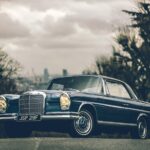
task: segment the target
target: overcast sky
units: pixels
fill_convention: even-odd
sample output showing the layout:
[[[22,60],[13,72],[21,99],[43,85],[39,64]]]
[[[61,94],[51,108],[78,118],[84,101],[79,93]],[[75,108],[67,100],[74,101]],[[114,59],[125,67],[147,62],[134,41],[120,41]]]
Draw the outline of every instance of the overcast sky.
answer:
[[[111,46],[113,41],[113,36],[119,26],[123,26],[129,22],[129,16],[120,11],[124,9],[131,10],[135,7],[134,0],[0,0],[0,47],[4,48],[7,53],[12,57],[19,61],[24,68],[21,74],[31,74],[31,70],[34,69],[35,73],[41,74],[44,68],[48,68],[50,74],[61,73],[62,69],[64,68],[68,69],[69,73],[74,74],[78,74],[82,72],[82,70],[91,65],[94,61],[95,57],[102,55],[106,55],[110,56],[112,50]]]

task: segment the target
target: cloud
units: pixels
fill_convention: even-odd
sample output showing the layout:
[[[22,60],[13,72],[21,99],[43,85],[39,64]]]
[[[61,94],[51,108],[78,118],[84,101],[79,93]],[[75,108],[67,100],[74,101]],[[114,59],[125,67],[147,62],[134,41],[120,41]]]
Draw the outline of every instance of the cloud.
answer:
[[[29,34],[30,34],[28,29],[23,25],[16,21],[13,21],[8,15],[4,13],[0,13],[0,21],[1,19],[0,24],[0,38],[9,38],[24,37],[29,36]]]
[[[83,69],[91,64],[94,60],[97,55],[106,55],[110,56],[112,51],[111,46],[113,42],[112,34],[113,35],[119,26],[123,26],[130,21],[129,16],[121,11],[123,9],[133,9],[134,3],[129,0],[60,0],[12,0],[3,0],[0,4],[0,45],[4,47],[7,52],[13,57],[19,61],[24,67],[25,72],[31,71],[32,68],[36,68],[35,70],[39,75],[46,66],[50,71],[50,73],[60,73],[63,68],[67,68],[71,73],[80,73]]]

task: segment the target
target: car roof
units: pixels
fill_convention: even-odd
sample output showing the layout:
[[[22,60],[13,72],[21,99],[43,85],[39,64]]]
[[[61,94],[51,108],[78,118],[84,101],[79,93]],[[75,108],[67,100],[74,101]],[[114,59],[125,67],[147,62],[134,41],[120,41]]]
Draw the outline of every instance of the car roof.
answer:
[[[101,78],[105,80],[109,80],[122,83],[123,84],[127,86],[131,92],[133,97],[136,99],[139,99],[137,97],[129,85],[123,81],[120,80],[115,78],[101,75],[81,75],[83,74],[79,75],[73,75],[65,76],[61,77],[63,76],[54,78],[51,80],[56,79],[64,78],[71,77],[77,77],[82,76],[82,77],[86,76],[85,77],[89,76],[93,77],[97,77]]]
[[[126,84],[126,83],[120,80],[115,78],[102,75],[84,75],[80,74],[82,75],[74,75],[62,76],[54,78],[52,79],[64,78],[71,77],[75,77],[84,76],[82,77],[86,76],[85,77],[89,76],[94,77],[100,77],[107,80],[112,80],[117,82],[121,82],[125,84]]]
[[[103,79],[117,81],[115,82],[120,82],[125,83],[125,82],[119,79],[111,77],[100,75]]]

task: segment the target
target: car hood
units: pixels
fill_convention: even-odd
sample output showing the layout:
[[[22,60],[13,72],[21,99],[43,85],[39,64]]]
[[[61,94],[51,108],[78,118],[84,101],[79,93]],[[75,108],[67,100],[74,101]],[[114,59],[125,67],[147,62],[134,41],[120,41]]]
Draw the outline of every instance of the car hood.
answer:
[[[76,91],[72,90],[74,91],[68,90],[70,91],[53,90],[36,90],[34,91],[28,91],[23,93],[22,95],[26,94],[33,95],[42,94],[46,99],[47,100],[52,100],[56,101],[55,100],[60,98],[60,97],[63,93],[67,93],[70,97],[72,101],[74,99],[78,98],[76,99],[83,97],[81,98],[85,97],[83,98],[91,97],[92,95],[92,99],[94,97],[100,96],[95,94],[82,92],[78,91]],[[3,95],[6,99],[10,100],[14,100],[18,99],[17,100],[19,99],[21,95],[10,94],[7,94]]]
[[[2,96],[6,98],[8,100],[18,100],[20,97],[20,95],[14,94],[3,94]]]
[[[3,96],[8,100],[18,100],[19,99],[21,95],[28,94],[34,95],[38,94],[42,94],[46,99],[55,99],[60,98],[60,97],[63,93],[67,93],[70,97],[73,95],[77,95],[75,94],[79,92],[73,91],[66,91],[52,90],[36,90],[34,91],[30,91],[24,92],[24,93],[20,95],[14,94],[5,94],[1,95]]]
[[[67,91],[53,90],[37,90],[35,91],[28,91],[23,93],[23,94],[36,95],[40,94],[43,95],[47,102],[48,101],[58,101],[59,100],[61,95],[64,93],[66,93],[71,97],[74,95],[78,95],[75,93],[80,93],[76,91]]]
[[[77,91],[72,90],[74,91],[65,91],[51,90],[41,90],[43,91],[39,91],[45,93],[46,95],[46,100],[51,101],[56,101],[60,99],[60,97],[63,93],[67,93],[72,101],[76,100],[80,100],[81,98],[87,100],[91,98],[96,99],[100,96],[95,94],[89,93],[88,93]]]
[[[74,91],[66,91],[52,90],[42,90],[39,92],[42,92],[46,94],[46,98],[49,99],[47,98],[51,99],[51,100],[60,98],[60,96],[64,93],[66,93],[71,97],[77,94],[78,93],[80,92]]]

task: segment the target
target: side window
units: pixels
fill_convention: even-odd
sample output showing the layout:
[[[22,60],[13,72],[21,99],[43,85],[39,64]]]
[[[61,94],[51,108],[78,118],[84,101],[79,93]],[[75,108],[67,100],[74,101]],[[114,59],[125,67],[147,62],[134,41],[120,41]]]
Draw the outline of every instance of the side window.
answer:
[[[131,97],[126,88],[123,84],[115,82],[107,81],[106,80],[106,84],[109,94],[112,96],[124,98],[130,99]]]

